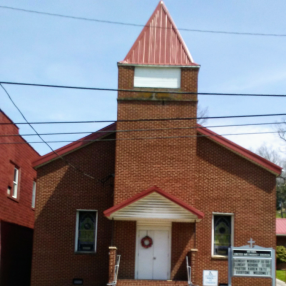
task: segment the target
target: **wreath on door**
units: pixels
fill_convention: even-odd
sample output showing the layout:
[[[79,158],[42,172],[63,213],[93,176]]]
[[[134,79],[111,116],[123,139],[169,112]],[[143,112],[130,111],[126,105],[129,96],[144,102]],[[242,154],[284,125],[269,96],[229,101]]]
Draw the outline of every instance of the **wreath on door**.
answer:
[[[153,243],[153,242],[152,238],[147,235],[148,236],[146,236],[141,239],[141,243],[142,247],[146,249],[151,247]]]

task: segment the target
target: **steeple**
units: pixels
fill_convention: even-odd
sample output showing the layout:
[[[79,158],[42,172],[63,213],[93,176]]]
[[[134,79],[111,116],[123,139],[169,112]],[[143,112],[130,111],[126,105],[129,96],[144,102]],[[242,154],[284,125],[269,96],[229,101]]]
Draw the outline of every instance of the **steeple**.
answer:
[[[128,130],[128,132],[116,132],[115,182],[114,199],[114,205],[121,203],[137,193],[151,186],[156,185],[163,189],[170,190],[173,195],[192,205],[194,201],[195,168],[197,141],[196,119],[189,120],[185,118],[197,118],[197,89],[199,66],[193,60],[171,17],[161,0],[131,49],[123,61],[118,63],[118,108],[116,130]],[[188,182],[184,185],[180,184],[187,178]]]
[[[120,64],[143,65],[189,66],[200,66],[194,62],[192,57],[177,28],[168,11],[163,1],[160,1],[155,10],[130,50],[124,60],[120,62]]]

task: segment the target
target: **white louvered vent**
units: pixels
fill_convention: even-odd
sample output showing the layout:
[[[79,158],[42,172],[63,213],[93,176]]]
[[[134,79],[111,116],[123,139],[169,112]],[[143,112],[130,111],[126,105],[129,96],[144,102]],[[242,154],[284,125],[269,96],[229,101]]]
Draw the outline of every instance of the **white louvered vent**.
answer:
[[[180,68],[157,68],[151,67],[153,68],[141,67],[135,67],[134,83],[134,87],[159,88],[180,88],[181,80],[181,72]]]
[[[142,220],[151,219],[177,221],[188,222],[192,222],[199,219],[197,216],[189,211],[173,202],[161,195],[155,192],[153,192],[145,197],[113,213],[111,217],[116,220]]]

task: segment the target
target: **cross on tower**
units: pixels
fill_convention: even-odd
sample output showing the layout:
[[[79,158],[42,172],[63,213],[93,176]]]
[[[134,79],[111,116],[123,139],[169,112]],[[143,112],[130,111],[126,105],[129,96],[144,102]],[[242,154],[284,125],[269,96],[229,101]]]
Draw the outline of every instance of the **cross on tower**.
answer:
[[[252,240],[252,237],[249,242],[248,240],[249,245],[250,243],[250,248],[253,248],[253,244],[256,242]]]

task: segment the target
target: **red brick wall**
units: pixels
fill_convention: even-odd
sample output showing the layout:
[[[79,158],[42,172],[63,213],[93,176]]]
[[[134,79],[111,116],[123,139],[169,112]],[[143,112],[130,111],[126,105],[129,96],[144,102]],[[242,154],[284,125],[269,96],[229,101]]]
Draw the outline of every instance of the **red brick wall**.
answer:
[[[278,246],[282,246],[286,247],[286,236],[277,236],[276,239],[276,245]]]
[[[222,260],[211,258],[211,242],[212,212],[234,213],[234,246],[244,246],[251,237],[255,240],[257,245],[265,247],[271,247],[275,248],[276,239],[275,234],[275,211],[276,207],[275,184],[275,176],[261,168],[253,164],[206,138],[198,138],[197,153],[196,200],[195,206],[206,215],[201,222],[197,223],[197,248],[199,249],[197,261],[197,279],[195,283],[202,284],[202,273],[204,269],[219,270],[219,283],[227,283],[227,276],[228,260]],[[271,285],[271,279],[253,279],[254,285]],[[245,278],[235,278],[232,285],[251,285]]]
[[[130,138],[142,138],[190,136],[195,136],[196,130],[191,129],[176,129],[136,132],[121,132],[117,133],[116,151],[116,167],[114,204],[117,204],[150,187],[156,185],[162,189],[180,198],[189,203],[193,203],[194,180],[196,148],[196,138],[150,139],[140,140],[123,140]],[[135,93],[119,92],[118,97],[118,120],[134,119],[191,118],[196,117],[196,107],[197,103],[195,95],[189,95],[185,96],[184,101],[179,101],[172,95],[166,95],[165,102],[160,98],[160,94],[155,95],[156,100],[145,100],[149,95],[153,96],[153,93]],[[117,130],[152,129],[181,128],[195,126],[195,120],[171,120],[169,121],[133,122],[117,122]],[[181,91],[197,92],[197,77],[198,69],[183,69],[181,79]],[[119,88],[133,89],[133,82],[134,72],[133,68],[119,66]],[[129,100],[132,95],[133,100]]]
[[[119,270],[119,279],[134,279],[135,271],[135,259],[136,237],[136,221],[115,221],[114,236],[114,244],[117,248],[117,254],[121,255],[121,258]]]
[[[105,285],[108,280],[108,264],[109,260],[108,251],[111,241],[111,222],[103,216],[103,211],[112,206],[113,196],[113,186],[109,185],[114,183],[112,179],[103,184],[89,178],[74,170],[73,168],[66,166],[62,160],[59,159],[38,169],[38,190],[35,227],[33,254],[32,281],[32,286],[71,285],[74,278],[79,278],[83,279],[85,285]],[[106,142],[96,142],[74,152],[66,156],[67,160],[85,172],[97,178],[102,179],[114,172],[115,144],[113,140]],[[97,252],[94,254],[74,254],[75,243],[76,209],[85,209],[98,210]],[[114,138],[112,135],[107,138]]]
[[[190,250],[195,247],[194,243],[195,243],[195,223],[172,223],[172,238],[171,261],[171,280],[180,280],[187,281],[186,262],[186,256],[189,255]],[[189,265],[191,262],[189,259]]]
[[[219,260],[211,257],[211,242],[212,212],[234,213],[234,244],[238,246],[245,245],[252,235],[257,244],[266,247],[275,247],[275,176],[206,138],[182,138],[138,140],[122,140],[128,138],[186,136],[196,136],[195,128],[182,130],[160,130],[153,131],[117,133],[116,154],[116,167],[114,204],[117,204],[150,187],[155,185],[183,200],[205,213],[205,218],[197,224],[197,233],[196,238],[198,251],[194,268],[196,272],[196,284],[202,285],[202,273],[204,269],[219,270],[219,283],[227,283],[227,260]],[[118,120],[122,120],[154,118],[196,117],[196,98],[190,95],[179,98],[175,96],[166,94],[159,95],[154,88],[154,92],[135,93],[119,92],[118,99]],[[125,122],[118,122],[117,130],[144,129],[154,129],[186,127],[194,127],[197,122],[189,120],[179,121]],[[182,72],[182,90],[197,92],[197,70],[185,69]],[[119,66],[119,88],[132,89],[134,72],[133,68]],[[176,260],[180,253],[184,256],[185,245],[173,245],[172,256],[172,266],[176,265]],[[270,279],[257,279],[257,286],[270,285]],[[233,280],[235,286],[245,285],[245,279],[237,278]],[[176,274],[172,273],[172,278],[183,278],[183,271],[179,268]],[[175,101],[180,99],[185,101]]]
[[[36,178],[36,172],[32,167],[31,163],[40,157],[38,153],[33,148],[26,144],[0,144],[0,191],[0,221],[2,220],[20,225],[31,228],[34,228],[34,211],[31,207],[33,182]],[[19,170],[18,200],[15,200],[7,196],[7,190],[8,186],[13,187],[14,171],[15,163]],[[15,134],[19,134],[18,129],[15,125],[11,124],[6,125],[0,125],[0,135]],[[0,137],[0,143],[18,142],[22,143],[26,142],[19,136],[14,136],[12,137]],[[0,110],[0,123],[12,123],[12,121]]]
[[[117,132],[116,153],[116,164],[114,204],[117,204],[150,187],[156,185],[162,189],[189,203],[194,205],[195,190],[194,181],[195,183],[196,132],[194,128],[186,128],[195,126],[197,120],[180,120],[141,122],[120,122],[120,120],[141,119],[184,118],[196,118],[197,95],[176,95],[165,93],[161,94],[149,92],[139,93],[118,92],[118,117],[117,130],[152,129],[170,129],[139,132]],[[172,249],[171,278],[178,280],[187,280],[186,273],[186,264],[185,257],[194,244],[194,224],[173,223],[172,234]],[[136,222],[116,222],[115,242],[122,259],[119,274],[119,278],[134,279],[136,226]],[[182,69],[181,78],[181,88],[177,91],[197,92],[197,85],[198,69]],[[119,89],[133,89],[134,68],[119,66]],[[141,140],[140,138],[169,137],[183,137],[190,136],[190,138],[152,139]],[[139,138],[139,140],[123,140],[130,138]]]

